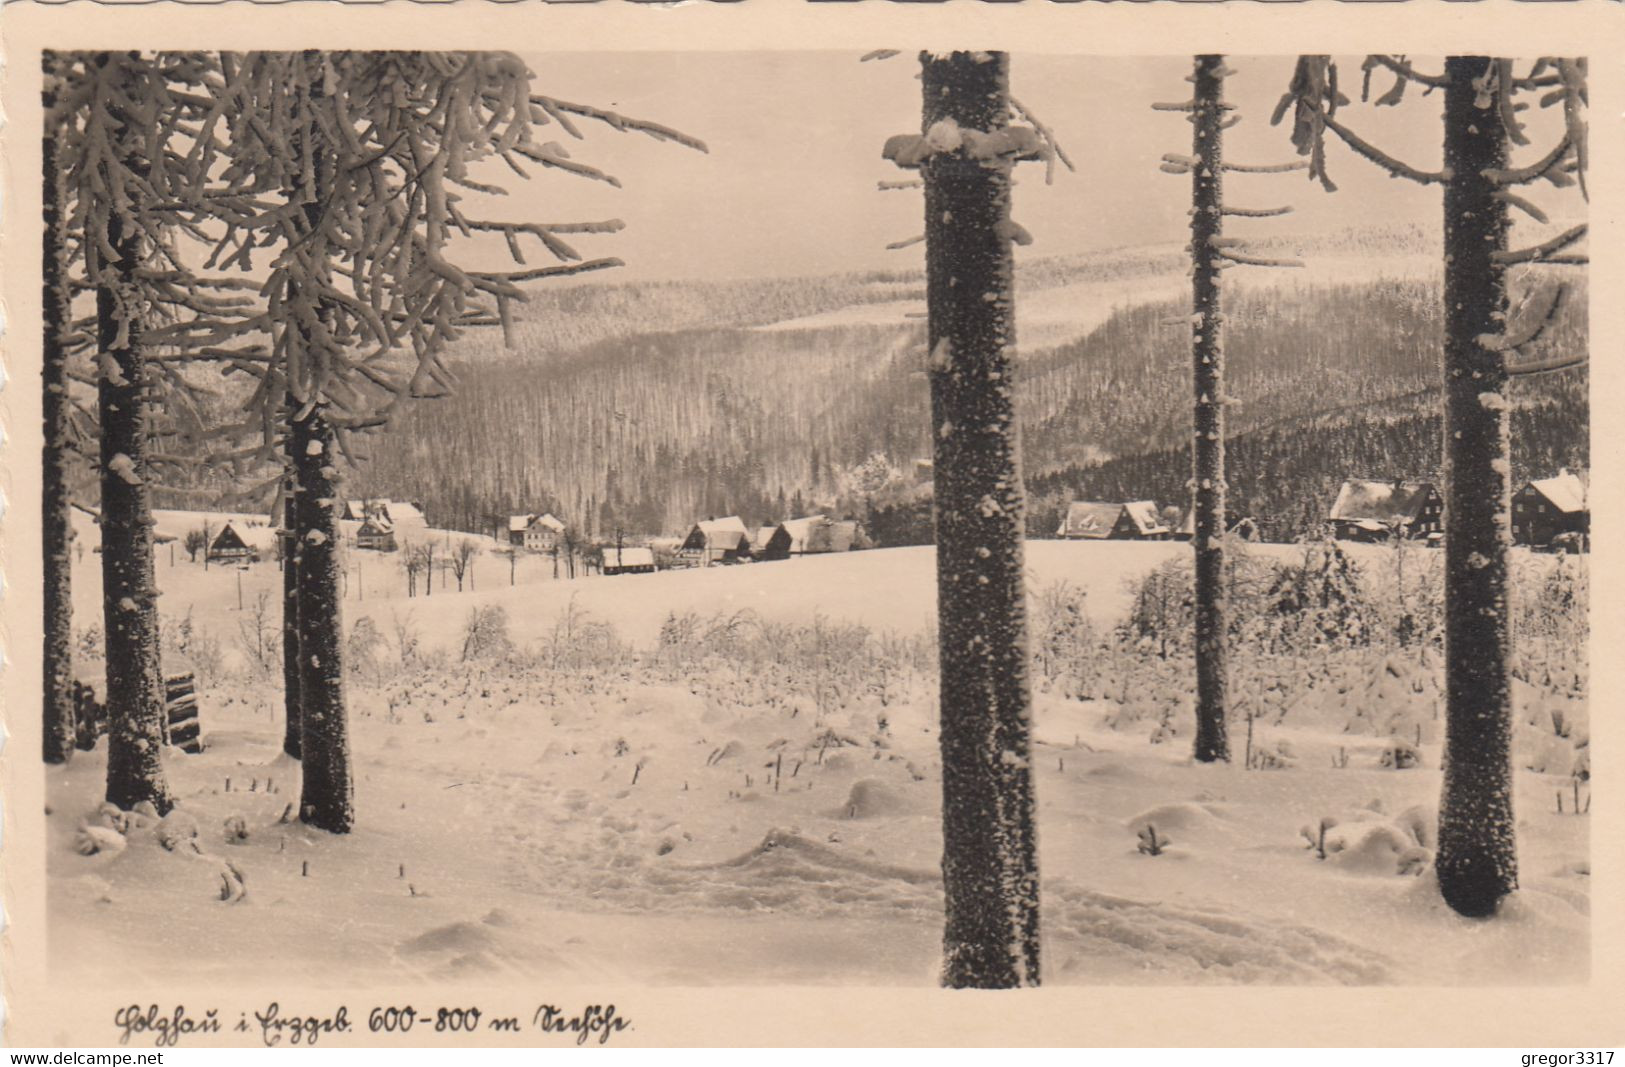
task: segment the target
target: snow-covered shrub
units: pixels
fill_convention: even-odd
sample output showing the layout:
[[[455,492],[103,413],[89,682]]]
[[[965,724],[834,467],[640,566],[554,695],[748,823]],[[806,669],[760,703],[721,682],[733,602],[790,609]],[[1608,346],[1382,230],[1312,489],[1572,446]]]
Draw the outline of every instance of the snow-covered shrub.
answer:
[[[216,633],[207,628],[199,629],[194,623],[190,605],[184,616],[164,618],[160,626],[161,657],[166,673],[194,672],[199,685],[210,685],[220,682],[225,676],[225,654],[220,640]],[[280,648],[280,637],[276,640]]]
[[[462,662],[502,655],[510,649],[511,643],[508,634],[508,617],[505,609],[497,605],[486,605],[473,608],[465,621],[460,657]]]
[[[270,605],[270,593],[261,590],[238,624],[238,649],[242,656],[245,670],[249,677],[256,680],[268,678],[281,669],[281,642],[280,619],[273,615]]]
[[[1589,591],[1588,559],[1583,556],[1559,555],[1552,559],[1527,557],[1517,562],[1513,571],[1518,605],[1517,625],[1518,651],[1513,674],[1543,689],[1565,691],[1577,697],[1584,693],[1588,683]]]
[[[1100,679],[1099,644],[1086,607],[1086,591],[1063,580],[1041,587],[1033,598],[1034,608],[1033,631],[1034,659],[1039,679],[1065,696],[1077,699],[1091,699],[1096,697]]]
[[[1330,537],[1304,542],[1302,562],[1278,565],[1266,596],[1271,612],[1272,645],[1277,649],[1308,644],[1343,647],[1368,643],[1370,610],[1364,592],[1358,567],[1338,542]]]
[[[413,614],[410,609],[402,616],[392,610],[391,617],[393,633],[401,668],[412,668],[417,660],[422,637],[414,624]]]
[[[1137,849],[1140,853],[1154,857],[1162,855],[1166,847],[1173,842],[1165,836],[1159,835],[1154,825],[1148,824],[1138,832],[1139,841]]]
[[[381,684],[386,669],[380,658],[386,644],[383,634],[370,616],[363,615],[356,619],[346,640],[344,656],[344,666],[356,676],[375,684]]]
[[[1133,583],[1133,605],[1119,632],[1133,646],[1164,660],[1190,653],[1194,627],[1194,596],[1192,564],[1188,559],[1167,560]]]
[[[537,664],[553,671],[616,667],[626,655],[612,625],[592,618],[588,612],[577,604],[573,593],[552,627],[534,652]]]

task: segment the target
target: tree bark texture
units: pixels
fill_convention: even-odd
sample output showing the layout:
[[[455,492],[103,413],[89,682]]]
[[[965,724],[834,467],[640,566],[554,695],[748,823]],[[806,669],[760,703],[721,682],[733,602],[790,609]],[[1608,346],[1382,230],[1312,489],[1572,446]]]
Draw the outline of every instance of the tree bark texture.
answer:
[[[67,253],[63,179],[57,160],[55,131],[48,128],[42,142],[43,201],[42,376],[43,449],[42,454],[43,674],[43,760],[49,764],[67,763],[74,752],[76,721],[73,693],[70,499],[66,474],[72,450],[68,438],[68,393],[64,336],[71,318],[66,262]],[[55,94],[47,90],[41,105],[49,123],[55,109]]]
[[[299,535],[297,459],[294,454],[294,438],[291,421],[297,409],[297,401],[290,393],[285,399],[285,471],[283,505],[283,531],[281,535],[283,594],[282,623],[285,724],[283,743],[284,752],[297,760],[302,756],[302,724],[299,601],[299,560],[301,541]]]
[[[944,876],[946,913],[942,983],[950,987],[1015,987],[1039,982],[1039,893],[1030,740],[1031,702],[1023,563],[1024,506],[1013,376],[1014,327],[1010,230],[1011,166],[1009,160],[977,160],[961,148],[932,155],[922,165],[925,193],[929,332],[934,453],[943,779]],[[923,53],[924,131],[952,122],[962,129],[993,131],[1008,124],[1008,55],[957,52],[943,58]]]
[[[1508,139],[1495,93],[1510,91],[1503,85],[1486,94],[1473,83],[1494,71],[1490,58],[1450,56],[1446,65],[1444,165],[1451,176],[1444,186],[1445,320],[1444,360],[1446,735],[1436,868],[1442,895],[1452,908],[1466,916],[1488,916],[1518,884],[1512,794],[1510,661],[1512,649],[1508,564],[1510,489],[1506,355],[1479,344],[1478,337],[1502,334],[1507,303],[1504,268],[1493,256],[1507,247],[1508,209],[1484,171],[1507,167]]]
[[[103,369],[98,377],[103,605],[106,648],[106,700],[109,728],[106,799],[124,810],[149,800],[162,815],[173,806],[161,759],[165,736],[165,695],[161,672],[148,465],[145,456],[149,429],[145,355],[141,338],[141,310],[136,272],[139,262],[139,239],[127,233],[118,211],[108,208],[107,244],[119,257],[103,270],[111,275],[96,286],[98,344]]]
[[[298,596],[302,782],[301,821],[333,833],[347,833],[354,825],[354,800],[342,665],[340,571],[338,551],[336,437],[319,404],[291,423],[298,487]]]
[[[1224,569],[1224,529],[1226,497],[1224,434],[1224,362],[1220,256],[1213,242],[1222,234],[1222,144],[1224,61],[1220,55],[1197,56],[1194,70],[1193,205],[1191,220],[1193,279],[1192,365],[1195,407],[1193,452],[1194,642],[1197,681],[1195,759],[1202,762],[1228,761],[1230,757],[1227,731],[1226,596]]]

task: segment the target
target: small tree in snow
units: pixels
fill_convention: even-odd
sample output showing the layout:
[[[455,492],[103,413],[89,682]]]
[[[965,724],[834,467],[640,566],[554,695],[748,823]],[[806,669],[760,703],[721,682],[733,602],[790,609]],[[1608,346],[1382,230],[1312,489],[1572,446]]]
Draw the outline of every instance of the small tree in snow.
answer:
[[[481,551],[478,543],[471,539],[463,538],[451,549],[449,564],[455,578],[459,593],[463,590],[465,575],[472,586],[472,563]]]

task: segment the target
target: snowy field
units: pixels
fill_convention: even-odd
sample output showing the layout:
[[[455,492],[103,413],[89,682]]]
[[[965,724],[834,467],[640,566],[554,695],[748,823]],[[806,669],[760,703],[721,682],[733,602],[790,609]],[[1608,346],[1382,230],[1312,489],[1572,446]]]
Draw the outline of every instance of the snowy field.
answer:
[[[236,598],[281,588],[274,562],[239,570],[158,559],[166,637],[189,612],[194,642],[216,643],[199,668],[206,753],[166,760],[180,806],[159,824],[136,814],[116,841],[98,812],[106,744],[48,772],[51,953],[61,971],[117,969],[129,978],[249,984],[285,973],[341,985],[520,978],[665,984],[934,984],[941,928],[939,789],[932,640],[933,550],[919,547],[653,575],[552,581],[540,560],[510,588],[506,561],[480,560],[477,591],[408,599],[399,569],[368,555],[346,606],[346,632],[367,615],[381,638],[359,643],[349,687],[357,777],[358,831],[340,839],[280,820],[298,795],[298,766],[280,755],[281,697],[275,670],[255,675]],[[1237,703],[1251,702],[1254,768],[1244,766],[1247,723],[1232,724],[1234,764],[1198,767],[1190,758],[1189,660],[1107,645],[1134,602],[1133,583],[1165,561],[1189,556],[1185,544],[1029,542],[1035,638],[1056,630],[1043,596],[1065,585],[1081,599],[1099,651],[1085,680],[1053,664],[1037,666],[1034,765],[1039,798],[1045,981],[1053,983],[1527,984],[1584,982],[1588,974],[1589,817],[1571,811],[1587,728],[1582,668],[1526,659],[1519,684],[1517,807],[1522,888],[1495,922],[1461,920],[1440,901],[1430,868],[1442,723],[1436,655],[1376,648],[1236,657]],[[467,642],[473,608],[503,608],[507,654]],[[97,619],[96,571],[88,548],[74,576],[79,625]],[[1392,550],[1350,545],[1369,582],[1382,584]],[[1539,586],[1557,560],[1520,557],[1524,586]],[[1292,561],[1298,546],[1255,546],[1256,559]],[[1433,554],[1417,550],[1408,566],[1418,576]],[[1159,855],[1140,849],[1153,826]]]

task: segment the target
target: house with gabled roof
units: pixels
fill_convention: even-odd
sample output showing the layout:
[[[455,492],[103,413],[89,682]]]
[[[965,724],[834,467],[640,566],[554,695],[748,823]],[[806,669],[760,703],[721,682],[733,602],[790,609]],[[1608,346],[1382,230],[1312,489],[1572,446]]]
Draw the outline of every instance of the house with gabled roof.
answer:
[[[1425,538],[1443,531],[1443,500],[1433,483],[1408,481],[1348,480],[1342,484],[1329,516],[1336,538],[1344,540],[1374,542],[1387,541],[1390,537]]]
[[[510,516],[508,523],[508,532],[510,545],[544,553],[556,550],[565,530],[565,523],[549,513],[541,515],[530,514]]]
[[[277,530],[269,527],[241,524],[234,520],[228,520],[207,548],[207,560],[211,562],[234,563],[252,563],[275,554]]]
[[[602,573],[607,576],[625,574],[652,573],[657,569],[653,550],[646,546],[627,547],[621,546],[607,546],[602,549],[603,568]]]
[[[1065,539],[1102,540],[1167,540],[1171,531],[1161,521],[1154,501],[1143,500],[1124,503],[1092,501],[1075,501],[1070,504],[1056,535]]]
[[[364,520],[355,535],[356,548],[363,550],[395,552],[398,548],[394,524],[387,515],[381,512],[374,512]]]
[[[1589,517],[1588,485],[1584,476],[1562,469],[1556,476],[1529,481],[1512,496],[1512,531],[1515,544],[1546,546],[1552,544],[1554,538],[1564,534],[1576,534],[1582,539],[1589,536]]]
[[[1244,541],[1257,542],[1261,535],[1257,521],[1250,517],[1243,517],[1229,523],[1227,532]],[[1194,508],[1187,507],[1182,513],[1178,526],[1171,530],[1170,539],[1180,541],[1192,541],[1195,535],[1195,523]]]
[[[719,519],[707,519],[695,524],[678,549],[677,557],[690,566],[707,566],[718,563],[736,562],[751,559],[751,539],[748,529],[737,515]]]
[[[765,560],[782,560],[794,555],[804,554],[807,550],[808,539],[814,527],[825,521],[825,516],[820,514],[784,521],[776,526],[762,546],[759,557]]]

